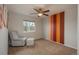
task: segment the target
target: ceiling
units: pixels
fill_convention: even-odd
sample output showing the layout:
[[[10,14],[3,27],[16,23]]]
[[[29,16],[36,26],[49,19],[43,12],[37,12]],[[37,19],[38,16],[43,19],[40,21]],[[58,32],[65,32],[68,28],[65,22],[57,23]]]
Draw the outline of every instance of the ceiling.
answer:
[[[26,15],[33,16],[37,16],[34,14],[35,15],[30,15],[30,13],[34,13],[37,12],[32,9],[34,8],[44,8],[45,10],[49,9],[50,11],[48,14],[50,15],[54,13],[62,11],[67,8],[74,6],[73,4],[69,5],[71,4],[8,4],[7,7],[10,12],[14,12],[19,13]]]

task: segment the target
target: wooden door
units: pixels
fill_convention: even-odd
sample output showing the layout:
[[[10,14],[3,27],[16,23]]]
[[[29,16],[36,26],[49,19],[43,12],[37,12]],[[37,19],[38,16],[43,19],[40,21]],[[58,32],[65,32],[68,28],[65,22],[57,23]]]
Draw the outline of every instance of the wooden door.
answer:
[[[50,34],[51,40],[56,42],[59,43],[65,44],[64,43],[64,12],[62,12],[51,16],[50,21],[51,19],[50,24],[51,27],[49,28],[51,29]]]

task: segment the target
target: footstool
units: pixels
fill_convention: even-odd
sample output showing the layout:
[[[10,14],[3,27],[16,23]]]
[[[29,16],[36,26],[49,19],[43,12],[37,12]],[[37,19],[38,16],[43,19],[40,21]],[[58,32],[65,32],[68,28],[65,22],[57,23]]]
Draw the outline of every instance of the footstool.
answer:
[[[26,41],[26,45],[29,46],[34,46],[34,38],[28,38]]]

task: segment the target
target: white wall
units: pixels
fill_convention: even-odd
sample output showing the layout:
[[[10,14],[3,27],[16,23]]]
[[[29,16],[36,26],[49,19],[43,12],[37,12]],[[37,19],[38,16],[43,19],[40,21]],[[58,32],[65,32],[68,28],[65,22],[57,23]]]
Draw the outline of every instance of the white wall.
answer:
[[[77,49],[77,5],[75,5],[71,6],[73,5],[69,6],[67,9],[67,7],[64,9],[63,10],[65,13],[65,22],[64,20],[65,26],[64,37],[64,41],[66,46],[71,47]],[[45,39],[48,39],[49,27],[49,21],[48,23],[49,18],[45,18],[43,21],[43,24],[44,36]],[[61,7],[59,11],[58,9],[58,12],[62,12],[62,11]],[[55,14],[57,12],[57,9],[56,12],[54,11]],[[59,7],[56,8],[55,6],[56,9],[58,8],[59,10]],[[52,13],[53,15],[53,12]]]
[[[65,37],[64,35],[65,39],[65,45],[70,47],[78,49],[77,48],[77,6],[75,6],[71,8],[65,10]]]
[[[48,37],[49,33],[49,18],[47,16],[44,20],[43,18],[43,38],[47,40],[49,40],[49,35]]]
[[[9,31],[15,31],[15,30],[19,32],[21,36],[22,35],[28,37],[26,38],[30,37],[34,37],[36,39],[42,38],[43,34],[42,36],[42,24],[41,20],[36,18],[30,17],[26,15],[19,14],[14,12],[9,12],[9,16],[8,19],[9,19],[8,23],[8,27]],[[24,32],[23,20],[31,20],[35,21],[36,27],[36,31],[35,32],[31,32],[25,33]]]
[[[8,30],[5,28],[1,29],[0,30],[0,55],[7,55],[8,53]]]

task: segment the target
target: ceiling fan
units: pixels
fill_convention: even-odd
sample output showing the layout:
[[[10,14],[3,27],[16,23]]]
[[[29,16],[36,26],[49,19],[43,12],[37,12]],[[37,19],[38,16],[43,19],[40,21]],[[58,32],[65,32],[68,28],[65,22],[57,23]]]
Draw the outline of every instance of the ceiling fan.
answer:
[[[31,13],[33,14],[37,14],[38,18],[39,17],[43,15],[48,16],[47,12],[51,11],[49,10],[44,10],[41,8],[37,9],[32,9],[34,10],[38,13]]]

